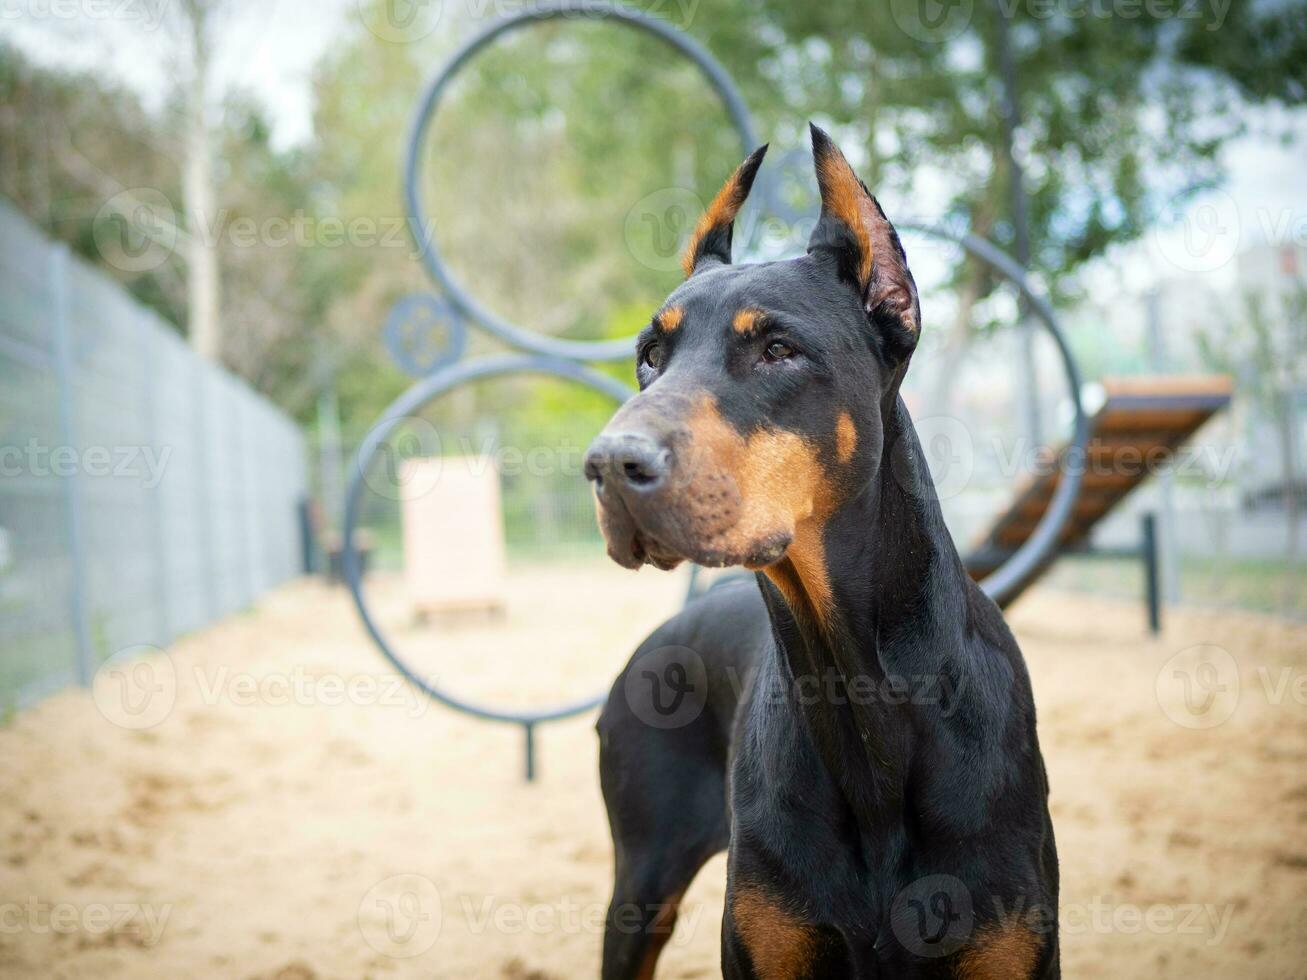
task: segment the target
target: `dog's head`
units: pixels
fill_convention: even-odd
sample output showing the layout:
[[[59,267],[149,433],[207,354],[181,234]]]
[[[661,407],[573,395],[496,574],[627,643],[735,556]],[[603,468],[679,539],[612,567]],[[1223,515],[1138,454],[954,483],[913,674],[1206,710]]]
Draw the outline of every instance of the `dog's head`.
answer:
[[[890,410],[920,330],[919,298],[898,235],[830,137],[814,126],[811,137],[823,208],[804,257],[753,265],[731,265],[732,224],[747,196],[767,147],[754,152],[729,179],[696,228],[684,258],[687,278],[653,317],[637,342],[639,393],[620,409],[587,452],[585,471],[595,488],[600,522],[612,559],[632,569],[646,562],[667,570],[686,559],[703,565],[766,568],[786,557],[797,540],[813,530],[877,474],[882,460],[883,413]]]

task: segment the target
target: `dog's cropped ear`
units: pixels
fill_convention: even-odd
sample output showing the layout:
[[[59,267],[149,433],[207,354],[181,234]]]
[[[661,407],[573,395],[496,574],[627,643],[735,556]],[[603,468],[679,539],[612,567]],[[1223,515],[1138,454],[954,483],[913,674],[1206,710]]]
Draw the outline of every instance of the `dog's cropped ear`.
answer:
[[[898,234],[876,201],[828,135],[816,125],[811,125],[812,143],[821,199],[821,215],[809,242],[808,252],[823,250],[835,255],[841,277],[860,292],[867,317],[899,354],[906,357],[915,347],[920,331],[920,310],[918,294]]]
[[[768,147],[763,145],[752,153],[732,175],[718,193],[699,221],[682,257],[682,266],[687,277],[691,276],[702,263],[716,262],[730,265],[734,221],[749,194]]]

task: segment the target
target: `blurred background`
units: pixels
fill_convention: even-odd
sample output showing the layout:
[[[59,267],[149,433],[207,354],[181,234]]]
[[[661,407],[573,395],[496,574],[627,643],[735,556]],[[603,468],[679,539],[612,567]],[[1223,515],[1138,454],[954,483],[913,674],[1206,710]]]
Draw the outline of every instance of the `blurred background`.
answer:
[[[427,213],[410,215],[403,200],[403,156],[425,79],[485,23],[533,9],[514,0],[13,0],[0,14],[0,706],[11,719],[49,694],[145,654],[173,658],[165,724],[186,702],[178,652],[190,641],[210,667],[266,652],[348,676],[383,670],[338,584],[348,484],[360,479],[358,549],[375,618],[420,674],[512,709],[564,702],[601,691],[643,631],[681,604],[686,576],[628,576],[605,561],[580,456],[614,409],[612,396],[557,378],[514,374],[476,381],[404,411],[362,473],[355,457],[388,405],[433,371],[509,348],[455,313],[420,261],[424,242],[437,241],[453,276],[491,312],[537,334],[583,342],[631,338],[681,279],[678,254],[699,212],[747,150],[699,69],[660,39],[582,12],[493,41],[454,79],[415,154]],[[1143,637],[1146,599],[1178,616],[1269,614],[1278,649],[1297,664],[1307,603],[1307,445],[1301,423],[1307,389],[1307,6],[1297,0],[966,0],[934,1],[648,0],[628,6],[687,33],[727,69],[771,149],[767,192],[739,220],[736,260],[801,254],[815,213],[806,123],[828,127],[895,222],[935,225],[988,240],[1015,259],[1057,310],[1092,413],[1117,408],[1141,458],[1124,478],[1113,446],[1101,504],[1088,498],[1033,601],[1044,624],[1118,619]],[[922,291],[925,327],[907,390],[958,546],[967,554],[1010,554],[1042,511],[1031,499],[1072,434],[1072,405],[1058,352],[1006,279],[955,244],[912,230],[903,239]],[[510,785],[517,776],[515,733],[467,743],[446,761],[464,774],[491,750]],[[49,951],[0,938],[0,961],[37,973]],[[630,358],[591,366],[612,381],[633,384]],[[42,820],[15,814],[18,852],[32,845]],[[142,727],[96,697],[99,715],[134,733]],[[287,954],[259,966],[324,972]],[[1219,617],[1194,636],[1241,632]],[[171,799],[168,785],[145,787],[152,807]],[[541,977],[511,957],[502,975]],[[65,773],[64,790],[79,797],[89,784]],[[10,788],[43,793],[33,772]]]

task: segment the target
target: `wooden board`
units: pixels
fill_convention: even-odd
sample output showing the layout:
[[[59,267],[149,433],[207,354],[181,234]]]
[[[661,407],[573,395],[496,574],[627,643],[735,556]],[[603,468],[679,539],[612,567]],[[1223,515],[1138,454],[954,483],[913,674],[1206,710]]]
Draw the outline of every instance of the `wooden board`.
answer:
[[[1094,527],[1174,454],[1210,418],[1229,404],[1232,392],[1231,378],[1223,376],[1167,376],[1106,379],[1103,384],[1106,400],[1090,421],[1090,434],[1085,475],[1074,511],[1059,537],[1060,549],[1085,546]],[[1027,481],[966,559],[967,569],[977,580],[991,573],[1027,540],[1044,515],[1062,476],[1059,471],[1041,474]],[[1022,582],[1021,590],[1034,583],[1053,559]],[[1057,457],[1060,463],[1066,460],[1067,448],[1063,446]]]
[[[420,614],[470,610],[499,610],[504,602],[506,561],[499,478],[493,459],[482,457],[442,457],[405,460],[400,470],[401,508],[405,584],[413,605]]]

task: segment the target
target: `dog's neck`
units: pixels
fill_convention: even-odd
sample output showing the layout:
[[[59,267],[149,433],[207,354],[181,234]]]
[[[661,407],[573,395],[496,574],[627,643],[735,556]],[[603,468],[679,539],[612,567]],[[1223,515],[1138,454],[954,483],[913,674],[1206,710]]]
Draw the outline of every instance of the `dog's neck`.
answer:
[[[938,680],[965,629],[967,576],[945,525],[931,478],[905,405],[895,392],[885,405],[882,460],[877,476],[817,526],[801,528],[787,557],[759,576],[780,653],[781,680],[794,692],[808,692],[796,700],[815,742],[857,809],[880,812],[901,799],[915,731],[921,728],[911,717],[924,686]]]

